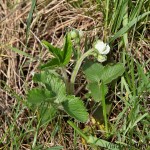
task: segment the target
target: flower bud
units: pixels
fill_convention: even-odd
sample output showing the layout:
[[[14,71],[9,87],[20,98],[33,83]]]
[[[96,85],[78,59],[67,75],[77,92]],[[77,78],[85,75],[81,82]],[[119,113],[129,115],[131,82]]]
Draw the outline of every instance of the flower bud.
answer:
[[[97,60],[99,62],[103,62],[107,60],[107,56],[105,55],[98,55]]]
[[[79,30],[72,30],[70,33],[72,39],[74,39],[81,38],[83,35],[83,31]]]
[[[74,39],[78,37],[77,31],[75,30],[74,30],[70,32],[71,38]]]

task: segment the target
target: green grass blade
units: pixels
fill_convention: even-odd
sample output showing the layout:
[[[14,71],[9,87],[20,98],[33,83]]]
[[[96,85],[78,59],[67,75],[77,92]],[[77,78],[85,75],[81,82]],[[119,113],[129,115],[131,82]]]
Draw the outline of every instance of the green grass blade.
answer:
[[[132,18],[134,18],[139,15],[141,9],[144,2],[144,0],[139,0],[136,4],[136,5],[132,11],[130,15],[129,21],[130,19],[130,21],[134,19]]]
[[[124,27],[117,32],[114,36],[110,38],[109,42],[111,43],[112,42],[116,39],[121,36],[126,32],[135,24],[140,20],[144,18],[146,16],[150,14],[150,11],[147,12],[137,17],[131,21]]]
[[[83,131],[79,129],[73,122],[69,121],[67,121],[70,126],[74,128],[74,130],[76,130],[79,135],[83,137],[86,141],[88,141],[88,137],[82,132]]]
[[[144,114],[138,117],[131,127],[129,128],[132,128],[137,125],[138,121],[139,122],[149,114],[147,113]]]
[[[120,150],[119,146],[115,144],[109,142],[95,137],[93,136],[89,136],[88,139],[87,143],[88,142],[90,144],[91,144],[105,148],[109,149],[110,150]]]
[[[18,49],[14,47],[8,46],[8,48],[9,48],[16,53],[17,53],[24,56],[28,57],[32,59],[36,59],[34,58],[30,55],[25,52]]]
[[[27,19],[27,23],[26,34],[26,40],[28,37],[28,35],[30,27],[33,14],[35,8],[36,2],[36,0],[32,0],[32,3],[30,11]]]

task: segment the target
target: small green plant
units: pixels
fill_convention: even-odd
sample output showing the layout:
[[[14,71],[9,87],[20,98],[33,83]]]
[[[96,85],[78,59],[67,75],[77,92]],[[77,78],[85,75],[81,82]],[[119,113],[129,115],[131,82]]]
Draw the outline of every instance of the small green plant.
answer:
[[[38,87],[32,89],[28,92],[27,99],[30,104],[39,110],[39,118],[43,123],[49,121],[54,117],[55,117],[58,111],[64,111],[72,117],[81,122],[86,122],[88,119],[88,113],[86,108],[83,102],[80,98],[75,95],[75,88],[74,88],[77,75],[80,68],[84,72],[87,82],[87,88],[93,101],[102,103],[103,110],[103,114],[105,122],[106,132],[108,129],[106,111],[105,97],[108,92],[108,88],[107,85],[113,80],[121,76],[124,72],[124,66],[121,62],[114,65],[109,65],[103,66],[100,62],[106,61],[107,57],[106,55],[109,53],[110,49],[109,45],[104,43],[99,40],[93,44],[93,47],[81,55],[82,54],[72,50],[77,46],[72,44],[73,39],[78,46],[79,49],[80,39],[83,33],[76,30],[68,33],[65,37],[65,42],[64,46],[62,50],[60,48],[54,47],[49,43],[47,41],[43,41],[43,44],[49,51],[54,57],[50,59],[47,63],[41,64],[40,68],[41,72],[34,75],[33,81],[39,85]],[[77,60],[75,61],[74,68],[71,75],[70,80],[67,75],[66,68],[69,63],[72,56],[77,54]],[[92,62],[87,59],[89,55],[96,59]],[[83,68],[81,66],[84,60]]]

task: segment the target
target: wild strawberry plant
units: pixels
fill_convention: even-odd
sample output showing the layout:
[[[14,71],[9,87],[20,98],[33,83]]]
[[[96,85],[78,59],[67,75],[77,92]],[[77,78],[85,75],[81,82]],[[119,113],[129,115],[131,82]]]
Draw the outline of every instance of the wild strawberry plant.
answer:
[[[43,40],[43,44],[49,51],[53,56],[47,63],[41,64],[40,69],[41,69],[40,73],[36,73],[33,78],[33,82],[38,83],[38,87],[32,89],[28,92],[27,97],[28,102],[35,108],[38,108],[39,112],[39,117],[42,123],[49,121],[56,116],[59,111],[64,111],[70,116],[81,122],[85,122],[89,119],[88,113],[83,101],[80,97],[75,96],[75,91],[74,87],[76,79],[79,69],[81,69],[85,76],[85,80],[87,80],[87,88],[90,94],[91,99],[96,102],[101,102],[103,107],[103,113],[105,121],[106,128],[108,131],[105,100],[105,97],[108,92],[108,84],[112,82],[112,81],[120,76],[124,73],[124,64],[120,63],[105,66],[101,63],[107,60],[107,54],[109,53],[110,49],[109,45],[104,43],[99,40],[94,43],[92,48],[82,54],[78,51],[73,51],[77,43],[79,49],[80,47],[80,38],[82,33],[75,30],[68,33],[65,37],[65,41],[63,49],[55,47],[48,42]],[[77,54],[76,60],[74,66],[70,79],[67,75],[66,68],[70,61],[71,57],[76,54]],[[92,56],[96,59],[94,61],[90,61],[87,57]],[[82,66],[84,60],[84,68]],[[74,45],[73,41],[74,39]]]

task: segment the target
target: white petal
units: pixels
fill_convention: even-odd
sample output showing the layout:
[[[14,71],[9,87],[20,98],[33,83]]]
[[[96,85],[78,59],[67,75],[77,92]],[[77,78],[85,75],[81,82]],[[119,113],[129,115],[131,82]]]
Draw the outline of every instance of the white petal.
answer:
[[[110,48],[109,45],[105,45],[105,48],[102,52],[101,50],[101,54],[105,54],[105,55],[109,53],[110,52]]]
[[[108,54],[110,50],[110,49],[109,45],[106,44],[102,41],[99,40],[95,43],[94,48],[101,54]]]

